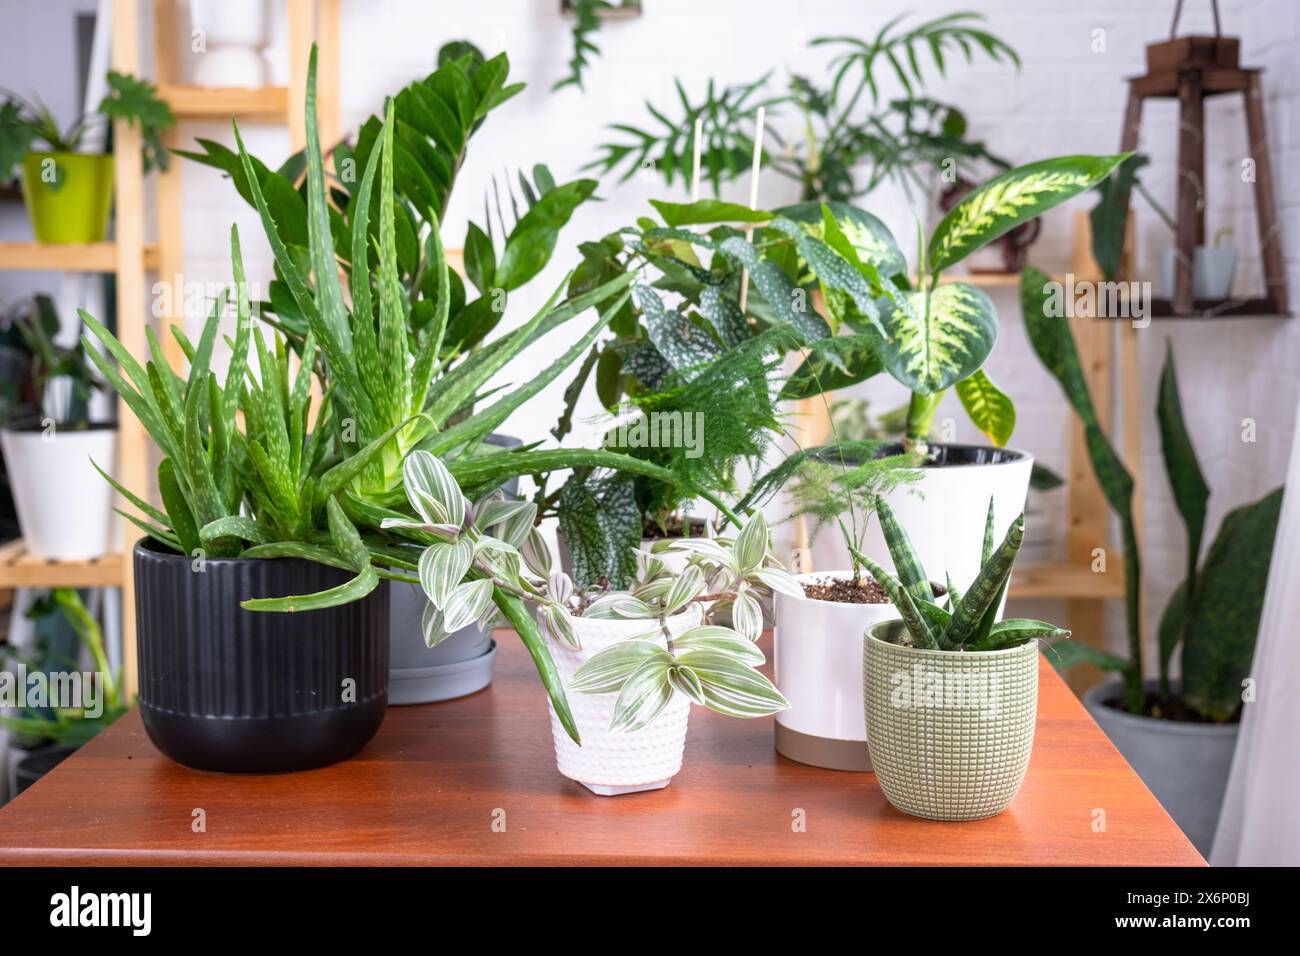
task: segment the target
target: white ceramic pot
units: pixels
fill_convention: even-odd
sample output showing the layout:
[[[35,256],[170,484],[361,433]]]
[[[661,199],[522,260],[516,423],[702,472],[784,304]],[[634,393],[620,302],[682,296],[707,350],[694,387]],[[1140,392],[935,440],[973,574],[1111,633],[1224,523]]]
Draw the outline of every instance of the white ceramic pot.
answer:
[[[21,530],[28,552],[52,560],[83,560],[102,556],[114,549],[116,523],[112,509],[113,489],[91,464],[92,460],[111,475],[115,468],[117,432],[114,426],[98,426],[82,431],[64,430],[0,431],[0,437]]]
[[[265,0],[190,0],[191,27],[202,40],[203,48],[194,53],[194,80],[198,85],[220,87],[261,87],[265,81],[265,62],[260,49],[266,41],[267,13]]]
[[[1235,274],[1237,251],[1230,247],[1199,246],[1194,249],[1193,260],[1193,297],[1197,299],[1220,300],[1229,297]],[[1163,289],[1166,297],[1172,299],[1174,295],[1176,249],[1171,247],[1162,251],[1160,264]]]
[[[892,604],[852,604],[791,597],[777,592],[775,599],[774,665],[776,685],[791,706],[775,715],[776,750],[786,757],[810,765],[845,771],[872,771],[863,716],[862,654],[864,634],[870,626],[899,617]],[[850,571],[798,575],[801,585],[850,578]]]
[[[609,729],[617,694],[581,694],[567,688],[578,668],[601,650],[653,630],[655,622],[602,620],[575,618],[574,625],[582,649],[574,651],[550,636],[542,624],[583,744],[574,744],[551,707],[551,723],[559,772],[599,795],[608,796],[659,789],[667,786],[682,764],[691,701],[678,692],[654,721],[642,729],[628,733],[612,733]],[[669,633],[677,635],[701,622],[700,608],[693,605],[689,611],[667,619]],[[654,640],[666,647],[662,633]]]
[[[943,585],[948,574],[958,588],[966,589],[980,569],[983,537],[990,495],[994,500],[995,540],[1000,541],[1010,524],[1025,508],[1033,459],[1027,452],[970,445],[933,443],[931,447],[946,464],[926,466],[919,481],[904,484],[885,497],[912,542],[929,578]],[[841,536],[828,527],[818,536],[811,549],[814,569],[847,567],[851,564]],[[889,570],[893,565],[877,519],[870,519],[864,539],[863,552]]]

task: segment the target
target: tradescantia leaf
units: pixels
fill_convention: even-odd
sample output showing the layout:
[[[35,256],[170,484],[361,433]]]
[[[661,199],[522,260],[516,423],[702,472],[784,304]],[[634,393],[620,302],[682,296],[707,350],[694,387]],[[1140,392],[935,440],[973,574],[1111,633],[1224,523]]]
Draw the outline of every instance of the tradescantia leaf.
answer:
[[[442,612],[431,603],[426,602],[423,608],[421,616],[421,630],[427,647],[433,648],[450,636],[449,632],[443,627],[443,621]]]
[[[445,524],[460,527],[465,524],[465,499],[459,485],[439,458],[427,451],[417,450],[409,454],[403,464],[403,478],[408,498],[413,508],[429,524]]]
[[[738,588],[731,608],[733,624],[737,632],[752,641],[757,641],[762,634],[762,609],[758,601],[750,592],[747,585],[742,583]]]
[[[615,701],[610,727],[611,732],[633,732],[647,726],[657,718],[671,700],[675,691],[669,677],[669,672],[673,664],[671,656],[665,651],[663,656],[653,656],[637,667],[625,681]]]
[[[755,717],[766,716],[789,707],[788,701],[765,676],[726,652],[710,649],[695,649],[679,655],[676,660],[678,666],[689,669],[698,680],[704,700],[704,705],[720,714],[737,717]]]
[[[928,249],[928,266],[932,273],[940,272],[1024,222],[1091,188],[1106,177],[1128,154],[1109,156],[1072,155],[1049,159],[1008,170],[969,193],[943,218],[932,234]]]
[[[750,575],[772,591],[801,599],[806,596],[802,587],[791,573],[783,568],[774,567],[756,569]]]
[[[702,705],[707,704],[701,680],[690,668],[675,664],[669,671],[669,680],[673,688],[684,695],[693,702]]]
[[[473,561],[475,545],[463,536],[454,542],[441,542],[431,545],[421,553],[419,563],[419,575],[423,589],[430,602],[437,608],[445,607],[453,591],[463,580]]]
[[[453,589],[442,607],[443,626],[446,631],[453,633],[471,624],[482,615],[492,601],[494,582],[491,578],[463,582]]]
[[[962,380],[980,368],[990,353],[997,339],[997,315],[992,302],[983,291],[968,283],[952,283],[939,286],[929,291],[903,293],[898,303],[885,302],[880,315],[888,336],[880,345],[881,356],[885,366],[895,379],[913,391],[926,395],[933,394]]]
[[[1004,447],[1014,431],[1016,416],[1014,404],[1009,396],[1000,390],[982,369],[977,369],[974,373],[957,382],[955,388],[964,408],[977,428],[997,447]]]
[[[689,629],[673,639],[674,647],[679,651],[702,650],[710,650],[729,655],[741,662],[751,666],[759,666],[765,662],[765,656],[756,644],[735,629],[716,625],[700,625]]]
[[[695,598],[704,593],[706,583],[703,572],[698,566],[690,565],[681,572],[672,582],[664,598],[664,612],[670,614],[678,610]]]
[[[657,611],[644,601],[627,593],[614,592],[590,602],[582,616],[594,619],[619,620],[645,620],[657,617]]]
[[[596,694],[616,693],[621,690],[628,678],[643,664],[653,659],[670,666],[673,660],[668,651],[649,640],[639,639],[630,639],[618,643],[595,654],[576,671],[568,686],[570,690],[583,693]]]
[[[551,603],[542,608],[541,616],[549,634],[568,647],[575,650],[581,649],[581,645],[572,621],[572,617],[565,605],[558,603]]]
[[[761,512],[756,512],[745,524],[736,538],[733,549],[736,567],[743,575],[759,567],[768,553],[769,541],[769,533],[766,521]]]

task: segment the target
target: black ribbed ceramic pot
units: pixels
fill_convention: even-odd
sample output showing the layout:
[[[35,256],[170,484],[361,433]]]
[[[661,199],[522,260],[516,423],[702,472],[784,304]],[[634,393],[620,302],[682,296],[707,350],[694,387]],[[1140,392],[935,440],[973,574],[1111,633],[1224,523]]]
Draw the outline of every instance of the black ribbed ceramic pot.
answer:
[[[244,599],[313,593],[345,582],[351,573],[298,559],[208,559],[199,572],[191,559],[144,538],[134,548],[140,711],[150,739],[168,757],[194,769],[236,773],[266,773],[302,770],[338,762],[358,752],[377,732],[387,706],[389,597],[387,582],[359,601],[333,608],[287,613],[248,612],[239,606]]]

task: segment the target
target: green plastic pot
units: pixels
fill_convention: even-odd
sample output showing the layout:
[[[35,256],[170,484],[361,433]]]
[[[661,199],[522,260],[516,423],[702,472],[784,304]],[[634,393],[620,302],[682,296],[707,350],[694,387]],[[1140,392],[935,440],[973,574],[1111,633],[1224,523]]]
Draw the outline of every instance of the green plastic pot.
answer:
[[[1004,650],[985,652],[951,652],[917,649],[896,644],[905,632],[901,620],[877,623],[866,632],[863,663],[866,732],[871,761],[884,795],[894,807],[913,816],[946,821],[978,820],[998,814],[1012,802],[1025,777],[1035,733],[1038,680],[1037,641]]]
[[[100,242],[105,238],[113,191],[113,156],[62,152],[31,152],[24,158],[22,188],[36,240],[48,243],[85,243]]]

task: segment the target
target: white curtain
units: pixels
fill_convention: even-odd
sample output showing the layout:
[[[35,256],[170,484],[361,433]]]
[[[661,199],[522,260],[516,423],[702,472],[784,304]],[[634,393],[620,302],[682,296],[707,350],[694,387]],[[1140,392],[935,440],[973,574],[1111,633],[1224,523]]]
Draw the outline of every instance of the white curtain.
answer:
[[[1210,861],[1214,866],[1300,866],[1300,632],[1300,499],[1300,431],[1294,439],[1251,676],[1255,679],[1256,700],[1245,705],[1241,730]]]

